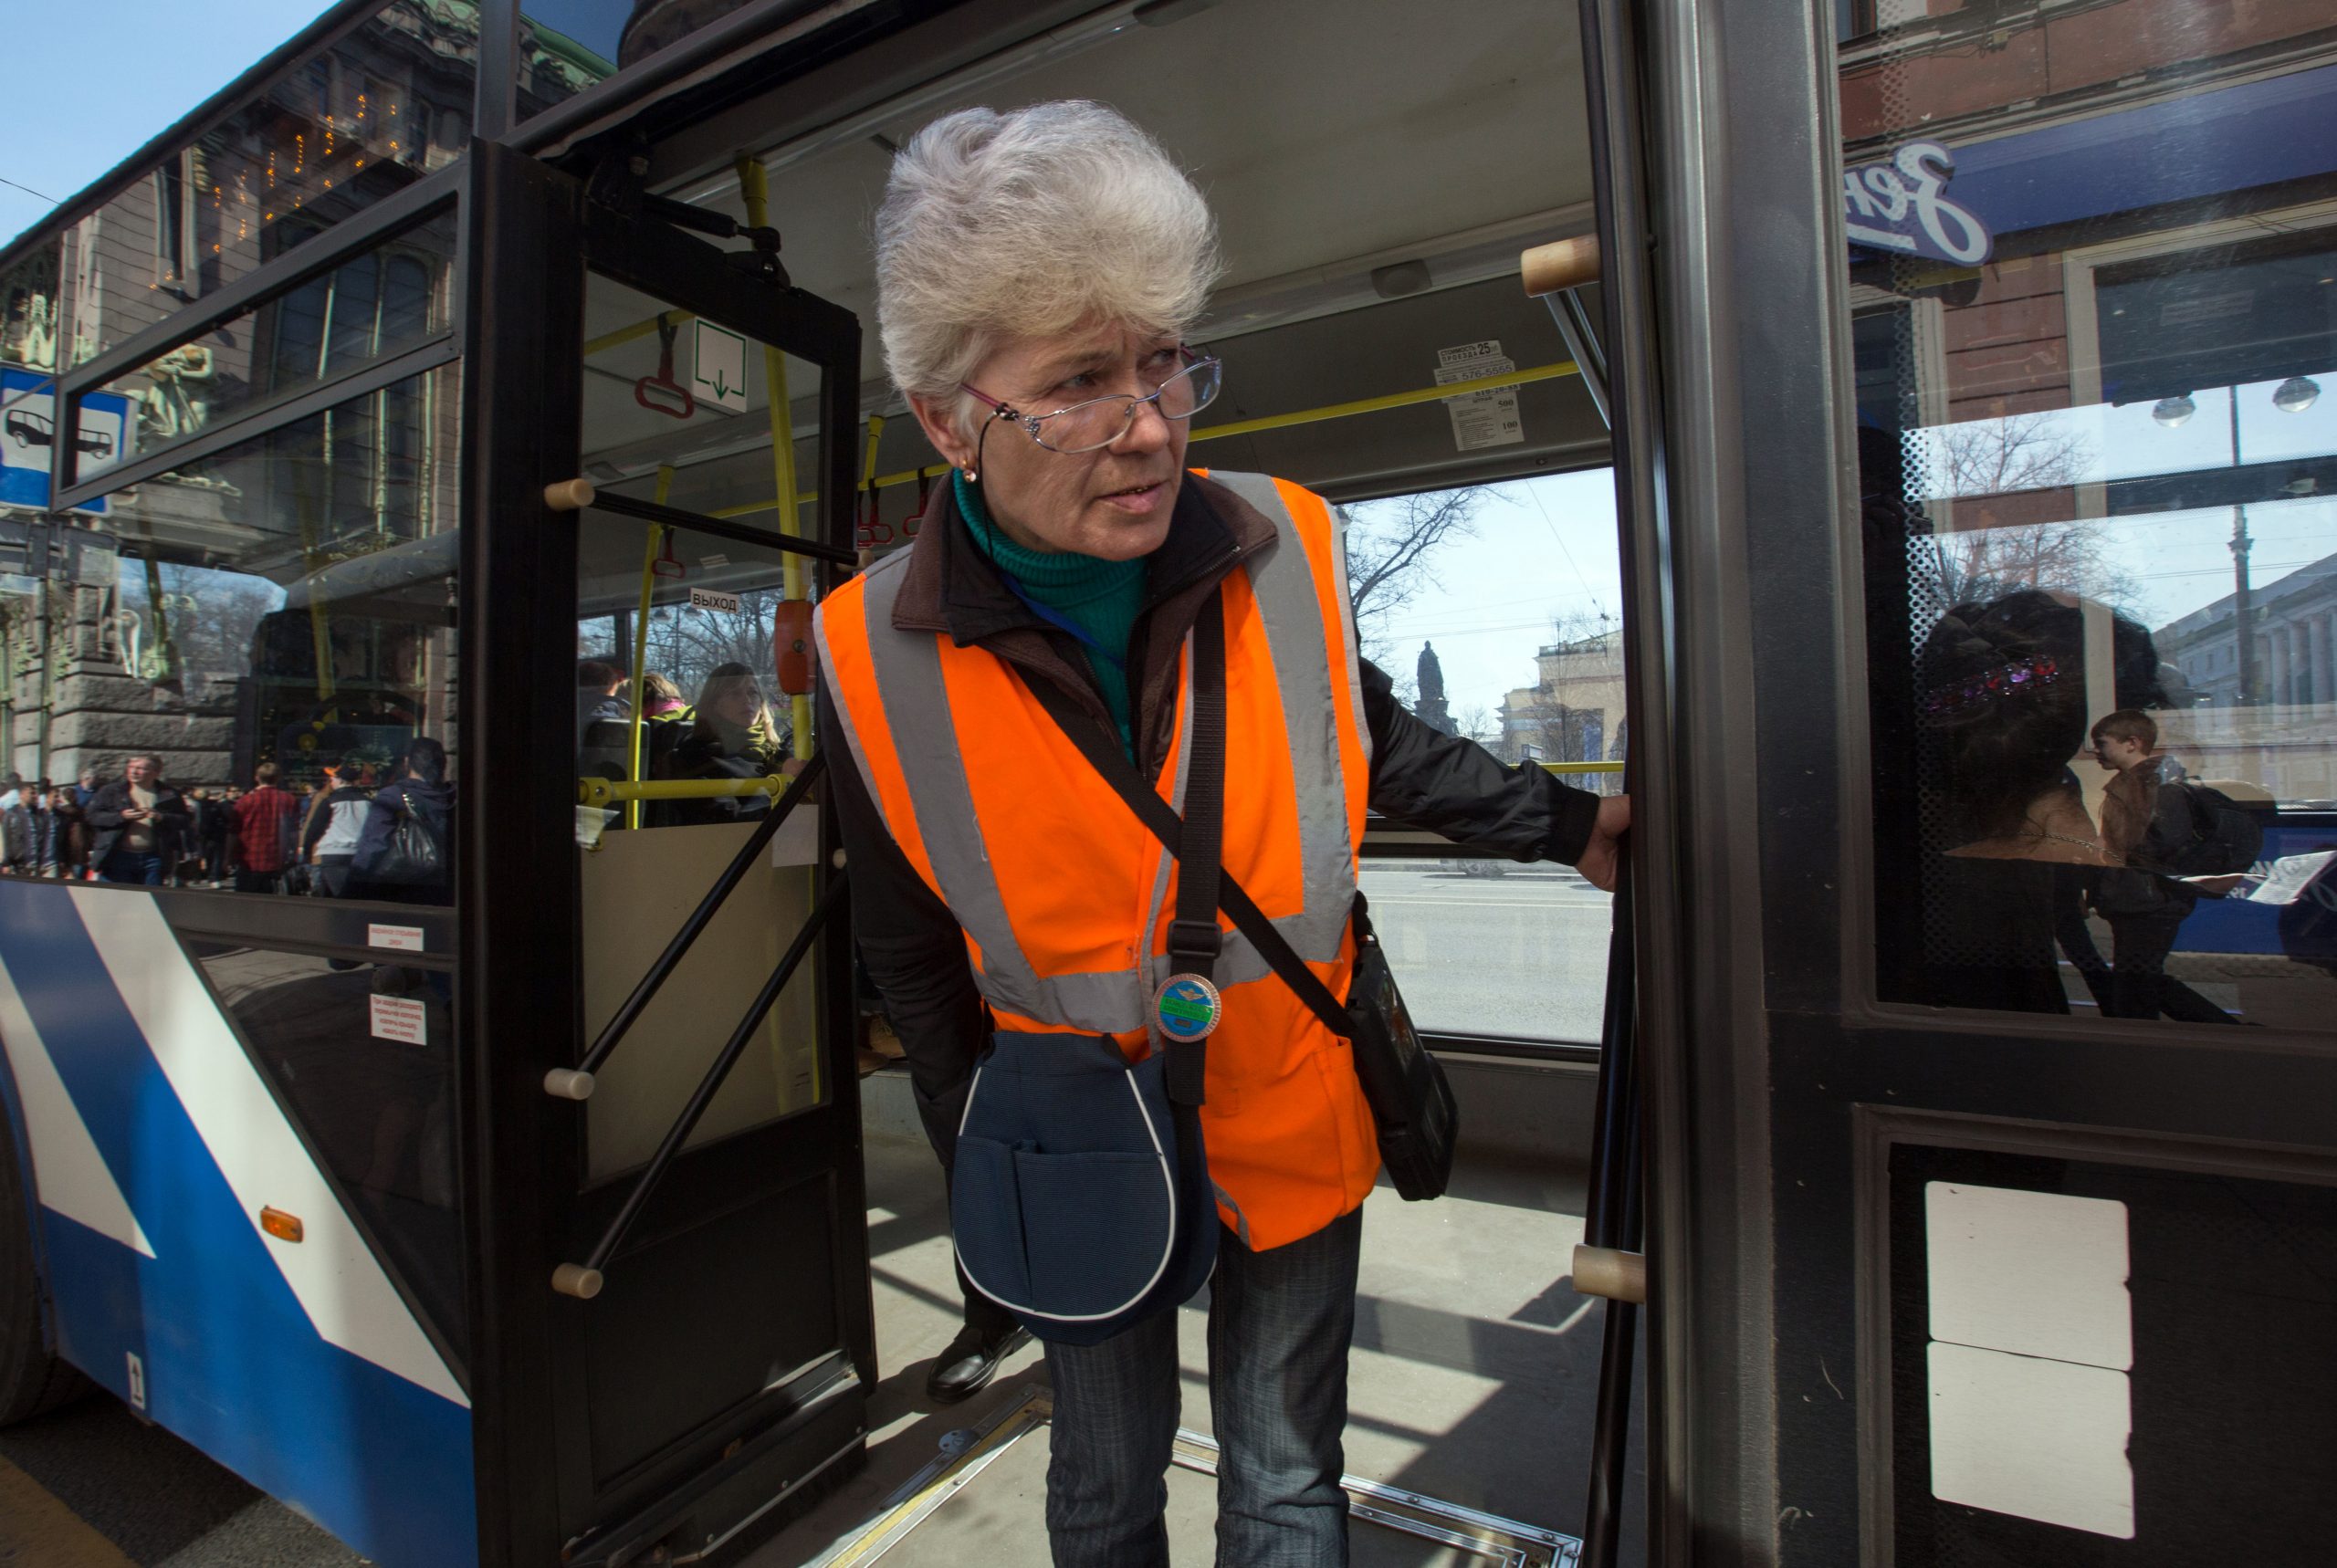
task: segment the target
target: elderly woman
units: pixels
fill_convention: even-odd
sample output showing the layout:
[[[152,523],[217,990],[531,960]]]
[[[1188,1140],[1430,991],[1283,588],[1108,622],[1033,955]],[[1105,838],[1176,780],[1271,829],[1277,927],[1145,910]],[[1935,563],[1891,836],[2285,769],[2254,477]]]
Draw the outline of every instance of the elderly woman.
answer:
[[[935,493],[916,542],[828,598],[821,612],[822,730],[851,752],[835,772],[858,939],[904,1046],[927,1131],[951,1177],[966,1327],[933,1368],[936,1397],[969,1395],[1032,1327],[1044,1339],[1055,1398],[1046,1518],[1057,1565],[1166,1563],[1165,1475],[1179,1411],[1176,1311],[1210,1268],[1209,1378],[1221,1463],[1218,1562],[1241,1566],[1345,1563],[1342,1435],[1363,1206],[1379,1167],[1373,1123],[1346,1042],[1218,912],[1240,887],[1321,984],[1344,996],[1355,967],[1357,852],[1367,807],[1522,860],[1562,860],[1610,886],[1628,810],[1430,729],[1404,711],[1356,645],[1336,517],[1316,496],[1267,476],[1186,471],[1189,420],[1217,395],[1221,367],[1188,340],[1219,271],[1212,218],[1194,185],[1148,135],[1106,107],[1068,101],[947,116],[900,151],[876,224],[879,316],[889,371],[955,476]],[[1182,813],[1185,846],[1216,841],[1223,881],[1182,866],[1137,813],[1142,789]],[[1167,1084],[1177,1136],[1154,1113]]]

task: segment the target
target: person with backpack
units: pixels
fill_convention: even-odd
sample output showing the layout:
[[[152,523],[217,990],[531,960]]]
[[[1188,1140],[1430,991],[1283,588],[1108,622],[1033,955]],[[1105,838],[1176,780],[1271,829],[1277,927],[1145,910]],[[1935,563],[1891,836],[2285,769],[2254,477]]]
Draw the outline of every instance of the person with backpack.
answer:
[[[420,736],[410,742],[393,771],[393,779],[373,797],[360,831],[349,869],[354,896],[408,903],[442,904],[453,902],[452,873],[454,788],[445,779],[446,753],[441,741]]]
[[[2179,762],[2157,749],[2158,727],[2147,713],[2123,708],[2100,720],[2091,731],[2096,762],[2113,772],[2101,804],[2101,841],[2113,863],[2100,873],[2093,901],[2112,935],[2111,995],[2102,1010],[2105,1017],[2233,1023],[2230,1014],[2164,970],[2181,926],[2202,894],[2182,878],[2248,869],[2214,862],[2254,854],[2219,820],[2225,808],[2244,818],[2226,796],[2188,780]]]
[[[301,856],[314,866],[318,888],[322,896],[339,898],[351,896],[351,868],[365,821],[371,813],[372,793],[355,783],[362,768],[352,759],[328,764],[325,770],[328,788],[320,793],[309,811],[302,835]]]

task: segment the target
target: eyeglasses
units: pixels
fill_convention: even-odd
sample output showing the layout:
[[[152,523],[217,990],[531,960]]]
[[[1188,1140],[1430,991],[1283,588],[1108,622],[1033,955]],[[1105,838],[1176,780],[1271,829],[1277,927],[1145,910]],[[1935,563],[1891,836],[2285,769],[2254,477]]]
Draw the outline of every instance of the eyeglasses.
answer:
[[[1185,365],[1145,395],[1113,394],[1083,402],[1045,414],[1029,415],[962,382],[961,390],[993,410],[992,419],[1015,423],[1043,448],[1068,455],[1092,451],[1115,444],[1133,425],[1138,407],[1149,402],[1165,420],[1185,421],[1214,400],[1221,385],[1221,361],[1181,348],[1178,351]]]

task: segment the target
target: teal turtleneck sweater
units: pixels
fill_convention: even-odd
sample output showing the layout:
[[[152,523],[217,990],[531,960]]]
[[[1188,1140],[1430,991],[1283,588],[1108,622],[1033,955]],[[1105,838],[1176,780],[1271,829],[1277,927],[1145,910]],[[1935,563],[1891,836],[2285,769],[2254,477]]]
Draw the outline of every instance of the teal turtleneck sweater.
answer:
[[[979,490],[959,471],[954,475],[955,500],[969,532],[995,567],[1009,576],[1023,597],[1074,626],[1126,750],[1134,760],[1131,704],[1126,658],[1133,625],[1143,606],[1146,579],[1145,560],[1111,561],[1075,553],[1033,551],[1018,545],[991,522]]]

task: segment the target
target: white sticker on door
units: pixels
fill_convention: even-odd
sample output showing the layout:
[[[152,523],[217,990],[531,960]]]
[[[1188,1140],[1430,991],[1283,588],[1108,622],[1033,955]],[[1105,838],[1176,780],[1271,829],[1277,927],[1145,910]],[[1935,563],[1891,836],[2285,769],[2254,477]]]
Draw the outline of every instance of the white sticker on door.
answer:
[[[1456,447],[1462,452],[1524,442],[1517,388],[1507,387],[1476,392],[1443,400],[1451,421]],[[1514,361],[1504,355],[1498,340],[1488,340],[1440,350],[1436,382],[1445,385],[1510,373],[1516,369]]]
[[[424,951],[424,935],[422,928],[414,926],[369,923],[367,939],[369,946],[394,951],[419,952]]]
[[[418,1045],[426,1044],[425,1008],[423,1001],[410,998],[373,995],[369,998],[371,1011],[371,1032],[373,1037],[401,1043]]]

